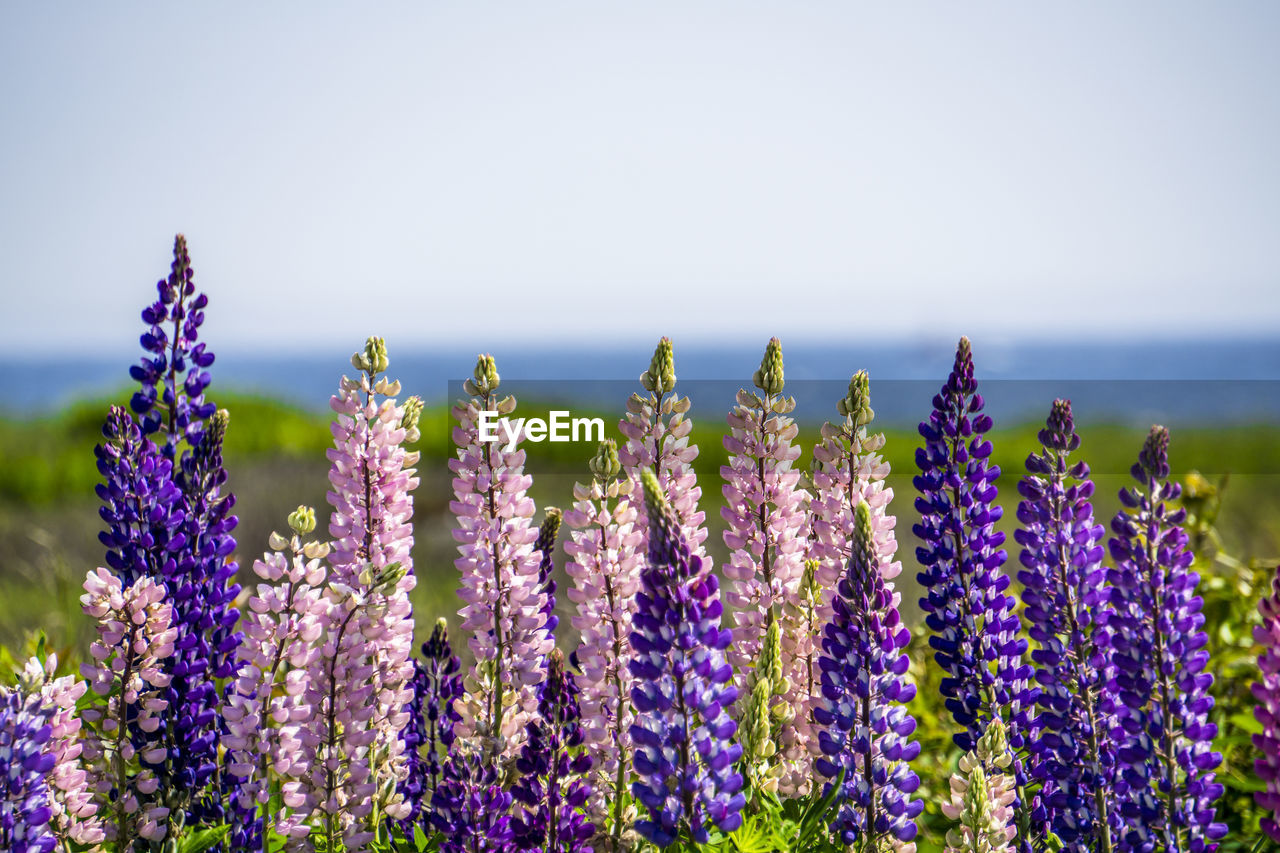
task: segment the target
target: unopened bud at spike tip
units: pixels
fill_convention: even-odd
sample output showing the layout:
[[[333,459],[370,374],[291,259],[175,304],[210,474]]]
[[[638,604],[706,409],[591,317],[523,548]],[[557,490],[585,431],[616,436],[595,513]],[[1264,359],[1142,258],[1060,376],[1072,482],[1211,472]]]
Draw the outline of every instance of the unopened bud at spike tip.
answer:
[[[656,348],[648,371],[641,375],[640,380],[643,387],[650,392],[660,394],[667,393],[674,390],[676,379],[673,347],[670,338],[662,337]]]
[[[760,367],[753,376],[753,381],[757,388],[770,395],[776,395],[781,393],[784,387],[784,371],[782,350],[780,340],[774,336],[768,343]]]

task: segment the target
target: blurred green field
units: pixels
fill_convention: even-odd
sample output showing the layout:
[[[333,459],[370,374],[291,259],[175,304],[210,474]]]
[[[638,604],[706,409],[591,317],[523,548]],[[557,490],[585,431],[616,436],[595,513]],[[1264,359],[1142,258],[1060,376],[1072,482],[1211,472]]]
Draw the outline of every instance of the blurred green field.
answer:
[[[1250,797],[1256,787],[1249,736],[1254,729],[1248,686],[1255,676],[1251,631],[1256,602],[1280,556],[1280,428],[1269,425],[1228,425],[1216,428],[1174,429],[1171,456],[1174,477],[1182,479],[1194,470],[1221,493],[1202,508],[1209,524],[1195,533],[1216,682],[1218,743],[1227,758],[1220,776],[1229,788],[1221,808],[1233,831],[1222,852],[1251,849],[1259,817]],[[108,400],[85,401],[48,418],[0,421],[0,644],[15,647],[35,629],[46,631],[53,646],[73,655],[86,647],[93,624],[79,613],[80,584],[86,571],[101,564],[94,452]],[[224,459],[235,495],[242,583],[250,581],[249,564],[266,546],[270,530],[284,528],[286,514],[302,502],[326,516],[328,418],[259,397],[223,393],[217,401],[232,412]],[[420,632],[445,615],[456,628],[456,573],[448,503],[453,495],[446,461],[452,452],[449,409],[440,404],[423,412],[414,562],[419,584],[413,596]],[[946,823],[937,808],[957,755],[950,745],[950,723],[936,703],[938,668],[927,665],[927,641],[919,633],[912,646],[913,669],[922,687],[915,708],[923,750],[917,766],[926,803],[919,850],[935,851]],[[1095,471],[1097,518],[1105,524],[1119,507],[1116,491],[1130,482],[1127,473],[1144,439],[1145,429],[1085,424],[1081,454]],[[918,436],[912,430],[888,430],[885,454],[891,465],[903,572],[899,581],[906,620],[918,623],[912,478]],[[533,495],[540,507],[570,503],[574,481],[585,480],[592,445],[529,443],[526,469],[534,475]],[[720,537],[720,466],[728,461],[721,442],[724,412],[700,411],[694,400],[694,440],[702,450],[696,465],[711,533],[707,541],[717,565],[727,556]],[[1036,443],[1037,423],[992,430],[1005,514],[1002,526],[1010,535],[1010,571],[1017,571],[1012,533],[1018,476]],[[808,467],[819,424],[802,424],[800,465]],[[617,413],[575,411],[575,415],[601,415],[616,438]],[[547,408],[522,401],[521,412],[542,413]],[[562,630],[561,643],[573,644],[571,632]]]
[[[103,560],[94,487],[99,480],[93,452],[109,400],[84,401],[48,418],[0,421],[0,642],[11,643],[38,626],[70,641],[82,640],[87,624],[77,616],[80,579]],[[302,502],[326,512],[328,421],[324,416],[260,397],[224,393],[218,400],[233,415],[224,456],[237,502],[239,558],[245,580],[250,562],[265,549],[269,531],[283,527],[285,514]],[[1242,560],[1280,557],[1280,429],[1265,424],[1175,431],[1171,454],[1175,477],[1195,469],[1212,480],[1228,473],[1220,524],[1225,549]],[[420,581],[415,600],[423,626],[457,609],[448,502],[452,495],[447,462],[452,450],[449,409],[441,404],[424,411],[416,504],[414,561]],[[1144,430],[1109,426],[1085,427],[1082,452],[1095,471],[1098,518],[1106,522],[1119,506],[1115,496],[1143,440]],[[533,495],[540,507],[571,503],[573,482],[587,478],[586,463],[595,448],[581,443],[527,444],[527,470],[534,475]],[[906,604],[914,600],[914,542],[911,536],[914,460],[918,437],[911,430],[889,430],[884,454],[891,464]],[[717,562],[727,556],[719,538],[720,468],[728,460],[721,444],[723,413],[699,411],[695,400],[693,440],[702,448],[697,465],[711,535],[707,541]],[[1006,511],[1005,526],[1011,531],[1016,480],[1026,456],[1035,447],[1037,424],[998,428],[991,432]],[[808,466],[819,424],[803,424],[800,439],[805,451],[798,464]],[[574,412],[603,416],[610,434],[616,436],[616,413]],[[546,407],[521,402],[521,411],[544,412]]]

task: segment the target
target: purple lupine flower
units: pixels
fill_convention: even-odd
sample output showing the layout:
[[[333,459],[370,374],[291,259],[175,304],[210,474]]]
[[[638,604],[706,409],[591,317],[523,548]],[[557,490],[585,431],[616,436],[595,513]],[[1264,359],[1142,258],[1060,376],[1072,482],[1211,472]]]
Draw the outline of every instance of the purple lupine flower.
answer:
[[[180,454],[179,444],[185,441],[190,448],[199,445],[204,421],[214,413],[216,406],[204,400],[203,393],[211,381],[207,370],[215,357],[197,337],[208,301],[206,296],[195,292],[194,275],[184,235],[178,234],[175,239],[170,275],[157,283],[158,299],[141,313],[149,328],[141,337],[142,348],[149,354],[130,370],[130,375],[143,386],[132,396],[131,407],[141,417],[143,434],[161,433],[161,451],[165,457],[176,463]]]
[[[1069,455],[1080,447],[1069,400],[1056,400],[1039,439],[1044,451],[1029,455],[1026,464],[1028,474],[1017,487],[1023,498],[1016,513],[1021,526],[1014,535],[1021,547],[1019,580],[1023,585],[1024,614],[1032,640],[1041,712],[1032,721],[1026,747],[1033,757],[1030,774],[1042,783],[1041,796],[1055,833],[1067,850],[1081,852],[1112,849],[1111,833],[1117,826],[1113,780],[1114,748],[1110,733],[1114,723],[1113,698],[1107,689],[1110,667],[1107,625],[1111,611],[1103,561],[1103,527],[1095,523],[1091,501],[1094,488],[1086,462],[1071,462]]]
[[[540,590],[546,597],[541,611],[544,618],[544,630],[548,638],[554,642],[556,629],[559,622],[558,617],[555,613],[557,585],[553,577],[554,563],[554,551],[562,521],[562,511],[554,507],[547,507],[545,511],[546,515],[540,527],[533,547],[541,556],[539,567],[539,580]]]
[[[431,800],[433,825],[443,836],[439,853],[515,853],[514,836],[510,814],[513,797],[499,785],[497,772],[491,763],[461,749],[450,754],[444,766],[440,783],[434,792]]]
[[[52,799],[47,777],[54,768],[56,757],[51,747],[53,709],[44,705],[38,695],[27,695],[18,690],[0,692],[0,849],[14,853],[50,853],[58,842],[49,824],[53,814]]]
[[[920,782],[908,765],[920,752],[920,744],[909,739],[917,724],[906,707],[915,696],[916,686],[902,679],[910,663],[905,650],[910,641],[910,630],[903,624],[881,571],[868,503],[857,504],[849,563],[832,599],[832,617],[824,631],[819,667],[821,674],[821,695],[814,710],[821,756],[814,761],[816,771],[831,780],[845,773],[831,829],[846,846],[860,841],[864,849],[899,849],[911,843],[917,834],[915,820],[925,803],[912,797]],[[835,782],[827,782],[827,793]]]
[[[1022,748],[1037,691],[1028,684],[1033,668],[1021,662],[1028,643],[1020,637],[1014,597],[1006,593],[1011,580],[1001,569],[1007,555],[1001,547],[1006,536],[993,528],[1002,515],[995,484],[1001,469],[989,462],[993,444],[982,436],[992,428],[992,418],[982,413],[984,402],[977,389],[969,340],[961,337],[951,375],[933,401],[934,412],[918,428],[926,444],[915,453],[920,473],[913,481],[920,494],[915,503],[923,518],[913,529],[923,543],[916,551],[924,570],[917,577],[926,594],[920,600],[936,661],[946,673],[940,684],[946,707],[962,730],[953,739],[965,751],[971,750],[993,718],[1004,717],[1012,749]],[[1021,761],[1015,760],[1012,768],[1020,790],[1021,843],[1028,844],[1031,805],[1021,791],[1027,780]]]
[[[512,822],[516,846],[530,853],[589,853],[594,826],[580,812],[590,794],[590,785],[585,778],[592,764],[590,755],[581,749],[583,742],[576,688],[572,674],[567,671],[563,654],[557,649],[549,656],[547,680],[539,687],[539,717],[529,724],[527,739],[515,764],[518,777],[512,789],[513,799],[523,807]]]
[[[1262,621],[1254,628],[1253,637],[1261,648],[1258,660],[1260,679],[1250,687],[1257,702],[1254,713],[1263,731],[1253,735],[1252,740],[1260,755],[1255,761],[1255,771],[1265,787],[1254,795],[1257,805],[1269,813],[1261,822],[1262,829],[1272,840],[1280,842],[1280,567],[1272,580],[1271,593],[1262,599],[1258,606]]]
[[[429,807],[433,795],[441,780],[441,754],[449,752],[455,740],[454,725],[461,718],[453,705],[463,694],[460,659],[453,654],[448,638],[446,621],[442,618],[437,621],[430,638],[420,647],[424,661],[414,660],[415,673],[412,683],[414,694],[408,710],[411,722],[401,732],[409,772],[400,784],[400,791],[410,809],[409,815],[399,824],[407,837],[411,837],[413,825],[421,825],[428,830]]]
[[[102,429],[105,442],[95,448],[98,469],[104,481],[95,487],[102,504],[98,513],[108,527],[99,533],[99,539],[106,548],[106,563],[128,586],[141,577],[162,578],[176,566],[178,553],[186,543],[179,529],[185,520],[182,494],[172,480],[172,463],[161,455],[153,442],[144,436],[132,417],[123,407],[113,406]]]
[[[1120,802],[1125,825],[1121,849],[1214,850],[1227,827],[1215,819],[1214,801],[1224,792],[1214,773],[1222,757],[1210,747],[1218,728],[1207,719],[1215,701],[1208,691],[1214,677],[1205,671],[1209,658],[1201,598],[1194,593],[1199,580],[1182,526],[1186,511],[1168,506],[1180,496],[1180,486],[1168,480],[1168,429],[1153,426],[1131,474],[1140,486],[1119,491],[1124,508],[1114,517],[1109,549],[1116,566],[1110,571],[1112,615],[1111,634],[1114,691],[1120,696],[1119,723],[1115,733],[1123,780]]]
[[[166,690],[168,723],[164,726],[165,748],[156,770],[173,822],[182,811],[185,825],[225,821],[224,801],[235,798],[235,774],[219,774],[222,694],[216,680],[228,680],[235,674],[238,613],[232,604],[239,591],[235,578],[233,496],[222,492],[226,477],[220,454],[228,418],[204,398],[214,355],[197,339],[208,298],[196,292],[185,237],[177,235],[169,277],[157,282],[158,300],[141,312],[148,329],[139,339],[147,354],[130,373],[142,386],[130,402],[140,419],[141,439],[115,410],[105,430],[109,444],[99,450],[99,466],[108,482],[99,491],[105,502],[103,517],[110,529],[102,539],[109,549],[108,562],[127,585],[146,575],[163,583],[173,602],[173,623],[179,636],[173,657],[165,663],[173,679]],[[136,513],[149,503],[153,511],[146,516]],[[239,845],[240,828],[232,834],[232,846]]]
[[[732,631],[720,628],[723,611],[717,580],[700,558],[692,553],[654,472],[645,468],[641,473],[648,516],[648,558],[642,574],[633,622],[631,672],[636,681],[632,693],[637,722],[631,727],[637,780],[631,791],[651,816],[636,823],[637,832],[663,848],[682,838],[700,843],[707,841],[709,823],[728,833],[742,825],[743,779],[734,768],[743,750],[733,739],[737,725],[725,712],[738,696],[724,652],[732,640]]]

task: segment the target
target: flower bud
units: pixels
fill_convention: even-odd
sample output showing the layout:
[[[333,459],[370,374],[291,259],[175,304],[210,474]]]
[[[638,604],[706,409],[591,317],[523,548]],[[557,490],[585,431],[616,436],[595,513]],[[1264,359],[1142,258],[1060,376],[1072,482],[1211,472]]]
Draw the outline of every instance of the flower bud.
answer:
[[[673,349],[670,338],[664,337],[659,341],[652,358],[649,370],[641,375],[640,380],[643,387],[650,392],[661,394],[674,390],[676,380]]]
[[[756,387],[768,394],[773,395],[780,394],[784,386],[783,358],[780,340],[774,336],[768,344],[759,369],[754,373],[753,380]]]
[[[599,443],[597,454],[590,460],[589,467],[594,479],[598,482],[605,483],[617,477],[621,472],[622,467],[619,457],[616,441],[612,439],[605,439]]]
[[[293,531],[300,535],[306,535],[312,533],[316,527],[315,509],[301,504],[295,511],[288,516],[288,524]]]

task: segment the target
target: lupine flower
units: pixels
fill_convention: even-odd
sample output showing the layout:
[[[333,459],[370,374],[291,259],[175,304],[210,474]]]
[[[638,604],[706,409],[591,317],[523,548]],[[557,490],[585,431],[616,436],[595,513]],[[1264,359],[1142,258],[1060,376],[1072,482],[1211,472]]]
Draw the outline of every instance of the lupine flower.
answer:
[[[186,518],[182,495],[172,479],[173,463],[164,457],[149,438],[145,437],[125,408],[116,406],[111,408],[102,430],[105,442],[95,448],[98,469],[104,481],[95,487],[102,504],[99,514],[108,527],[98,535],[106,549],[105,562],[128,586],[141,577],[162,579],[176,570],[179,553],[185,545],[185,536],[178,531]]]
[[[77,704],[86,691],[88,683],[72,676],[57,676],[58,658],[51,653],[43,662],[37,656],[29,659],[19,677],[19,691],[36,698],[50,713],[50,740],[47,747],[55,762],[47,778],[51,795],[49,802],[51,813],[50,824],[56,836],[86,846],[92,846],[102,842],[104,835],[82,757],[83,747],[81,736],[82,721],[77,711]]]
[[[384,782],[378,778],[379,756],[376,749],[379,729],[375,722],[378,709],[375,678],[378,643],[386,641],[382,623],[405,569],[397,562],[379,569],[370,567],[357,578],[355,587],[331,579],[321,606],[323,631],[321,648],[305,679],[306,689],[303,703],[313,710],[300,737],[303,755],[300,764],[307,769],[295,803],[285,803],[302,815],[318,818],[327,850],[340,844],[349,851],[363,851],[376,834],[371,818],[376,800],[383,798],[396,806],[395,812],[383,812],[390,819],[402,820],[406,811],[384,786],[394,786],[398,779],[392,775]]]
[[[1110,676],[1108,625],[1110,606],[1103,565],[1103,527],[1095,523],[1090,499],[1094,490],[1087,463],[1070,461],[1070,454],[1079,448],[1069,401],[1056,400],[1039,439],[1044,451],[1027,457],[1028,476],[1018,484],[1022,500],[1016,513],[1021,526],[1014,535],[1020,546],[1022,597],[1029,633],[1037,646],[1033,651],[1041,712],[1032,721],[1026,747],[1034,757],[1030,774],[1041,782],[1041,800],[1046,804],[1055,833],[1068,850],[1083,852],[1111,849],[1112,826],[1117,826],[1113,787],[1114,749],[1110,734],[1114,723],[1113,698],[1106,689]]]
[[[175,240],[170,276],[157,282],[158,300],[142,312],[142,318],[149,328],[140,341],[148,355],[129,372],[142,386],[131,400],[132,409],[142,418],[142,430],[145,435],[160,433],[162,454],[176,465],[180,458],[180,443],[185,441],[190,448],[198,445],[205,420],[215,413],[215,407],[202,396],[211,379],[206,369],[213,364],[214,356],[198,338],[208,300],[205,295],[196,293],[194,277],[185,237],[180,233]]]
[[[780,701],[790,690],[790,683],[783,673],[780,621],[774,620],[767,629],[760,654],[747,680],[747,697],[739,716],[739,740],[742,747],[742,766],[748,783],[754,788],[777,794],[781,773],[779,766],[773,762],[781,729],[794,719],[794,710]]]
[[[1186,511],[1167,506],[1180,496],[1180,486],[1169,481],[1168,430],[1158,426],[1152,428],[1131,474],[1140,486],[1120,490],[1123,508],[1113,520],[1109,548],[1115,564],[1110,573],[1112,601],[1113,689],[1120,697],[1117,757],[1123,768],[1124,791],[1120,794],[1125,843],[1130,849],[1213,850],[1227,827],[1215,820],[1215,802],[1224,787],[1213,780],[1222,756],[1210,748],[1218,727],[1207,720],[1214,701],[1208,690],[1214,678],[1205,671],[1209,658],[1200,598],[1194,593],[1200,577],[1190,568],[1193,560],[1182,525]]]
[[[584,740],[592,762],[592,793],[587,808],[599,826],[607,825],[616,843],[627,821],[623,806],[629,785],[631,758],[630,727],[635,716],[631,701],[632,678],[627,666],[634,599],[639,587],[639,533],[635,528],[636,510],[631,503],[632,484],[621,477],[621,464],[616,442],[606,438],[590,462],[591,485],[574,484],[574,505],[564,516],[572,530],[564,549],[570,558],[566,568],[573,585],[566,593],[577,608],[571,623],[579,632],[580,644],[573,656],[581,674],[577,679]]]
[[[463,694],[460,659],[452,653],[448,637],[446,620],[442,618],[437,621],[430,638],[420,647],[425,662],[415,660],[414,695],[408,711],[411,722],[401,732],[408,769],[407,777],[401,784],[401,793],[409,807],[409,813],[401,822],[401,828],[407,837],[412,837],[412,826],[421,825],[428,831],[429,805],[441,778],[441,753],[451,749],[455,740],[454,727],[460,716],[453,705]]]
[[[884,484],[891,468],[879,453],[885,443],[884,433],[867,434],[875,415],[870,405],[869,375],[862,370],[852,376],[846,396],[838,401],[837,409],[843,420],[823,424],[820,441],[814,449],[813,481],[815,492],[810,504],[809,562],[802,588],[800,637],[807,638],[801,645],[807,678],[802,691],[807,700],[803,709],[812,726],[814,708],[821,702],[817,664],[822,626],[832,618],[831,594],[844,575],[851,556],[856,507],[864,502],[869,508],[875,553],[881,575],[896,607],[901,603],[893,582],[903,568],[896,558],[895,517],[887,511],[895,493]],[[811,739],[810,752],[817,752],[817,740]]]
[[[587,802],[591,787],[585,778],[591,767],[591,756],[580,749],[583,741],[574,677],[566,670],[563,654],[555,649],[549,658],[547,679],[539,688],[538,718],[529,724],[527,738],[515,765],[518,776],[512,791],[513,799],[521,805],[520,813],[512,822],[515,844],[529,853],[589,853],[594,826],[578,811]]]
[[[510,813],[513,797],[498,784],[497,772],[492,763],[487,763],[464,748],[452,751],[444,766],[441,780],[432,797],[432,820],[435,827],[443,836],[439,853],[516,853]]]
[[[1263,731],[1253,735],[1252,740],[1260,755],[1255,761],[1255,770],[1265,789],[1254,794],[1258,806],[1269,813],[1261,822],[1263,831],[1274,841],[1280,842],[1280,569],[1278,567],[1269,595],[1263,598],[1258,605],[1262,620],[1254,629],[1253,637],[1261,648],[1258,661],[1261,677],[1251,688],[1257,703],[1254,713]]]
[[[645,497],[640,481],[640,471],[647,468],[655,474],[678,521],[692,555],[699,557],[710,571],[711,563],[704,546],[708,531],[704,526],[705,514],[697,508],[702,492],[692,465],[699,452],[697,446],[688,442],[693,424],[687,415],[690,408],[689,398],[674,394],[676,382],[673,348],[669,338],[664,337],[658,342],[649,369],[639,377],[646,394],[634,394],[627,400],[627,413],[618,426],[626,441],[618,451],[623,473],[630,479],[632,487],[631,504],[638,509],[644,505]],[[641,536],[638,548],[642,554],[648,540],[648,517],[638,512],[634,526]]]
[[[301,540],[316,529],[315,510],[301,506],[287,519],[293,534],[289,540],[273,532],[270,551],[252,567],[260,581],[244,615],[245,640],[240,649],[241,666],[223,713],[227,731],[222,743],[232,754],[227,768],[240,780],[236,803],[242,819],[245,842],[261,844],[264,822],[258,810],[269,806],[272,781],[277,782],[285,808],[271,818],[271,829],[284,836],[306,835],[305,815],[297,815],[292,809],[304,795],[300,780],[306,770],[302,745],[303,722],[316,712],[306,703],[308,674],[320,650],[317,641],[323,632],[325,612],[322,597],[326,572],[322,561],[330,549],[327,544]]]
[[[42,703],[39,696],[19,690],[7,690],[0,694],[0,821],[0,848],[9,853],[50,853],[58,842],[50,824],[53,812],[48,775],[54,770],[56,758],[50,742],[52,738],[52,708]]]
[[[836,404],[843,421],[825,423],[822,428],[822,440],[814,449],[815,462],[813,475],[815,494],[811,504],[813,546],[809,552],[818,562],[816,579],[823,590],[833,590],[845,572],[851,554],[856,506],[864,502],[869,508],[877,563],[888,588],[893,591],[893,580],[901,573],[901,562],[894,559],[898,548],[895,536],[896,518],[887,511],[895,493],[884,484],[891,468],[880,454],[885,442],[884,433],[868,434],[869,426],[876,416],[870,405],[869,377],[865,371],[860,371],[851,378],[847,395]],[[830,604],[822,603],[819,611],[828,619],[831,612]],[[895,607],[900,596],[894,592]]]
[[[760,394],[740,389],[736,405],[728,417],[731,433],[723,439],[730,463],[722,468],[725,505],[720,512],[728,525],[723,538],[732,554],[723,571],[728,580],[724,602],[734,610],[734,641],[727,652],[738,674],[739,689],[749,689],[750,673],[760,655],[765,635],[774,622],[782,622],[781,679],[774,679],[772,707],[786,708],[786,718],[780,721],[778,736],[781,749],[772,769],[779,779],[779,789],[788,795],[808,790],[812,769],[809,748],[811,734],[807,714],[794,714],[809,698],[803,692],[808,683],[813,638],[804,635],[798,622],[804,568],[808,493],[800,487],[801,470],[793,465],[802,449],[794,442],[799,429],[789,414],[795,407],[795,399],[783,397],[784,380],[781,344],[773,337],[753,381]]]
[[[330,462],[328,501],[333,508],[328,532],[334,541],[329,557],[335,583],[363,592],[370,611],[359,619],[375,619],[379,624],[359,627],[369,641],[371,702],[375,703],[370,723],[375,736],[368,759],[378,810],[393,820],[405,819],[408,807],[396,796],[397,785],[407,775],[399,733],[409,721],[404,709],[412,697],[413,615],[409,595],[416,584],[411,561],[413,500],[410,492],[419,484],[414,467],[420,455],[404,446],[418,439],[421,401],[414,397],[399,406],[394,398],[401,392],[400,383],[384,376],[389,364],[384,340],[373,336],[351,360],[359,376],[354,380],[344,377],[329,405],[339,415],[331,427],[336,446],[327,452]],[[366,578],[384,576],[391,566],[399,566],[397,581],[378,585],[376,594]]]
[[[410,720],[406,710],[412,698],[412,615],[408,595],[414,584],[409,557],[412,540],[410,491],[418,484],[412,467],[418,456],[402,445],[416,439],[420,407],[413,398],[401,408],[392,398],[400,391],[399,383],[380,376],[389,364],[382,339],[369,338],[364,350],[351,357],[359,379],[344,378],[330,405],[339,415],[332,427],[336,448],[329,450],[332,515],[329,530],[335,541],[329,555],[330,581],[317,611],[321,621],[320,653],[312,659],[307,676],[304,703],[315,710],[301,735],[305,773],[295,809],[319,817],[328,850],[340,842],[349,850],[362,850],[375,836],[372,813],[399,822],[410,812],[399,792],[407,771],[400,732]]]
[[[534,544],[534,550],[540,554],[539,573],[539,587],[545,599],[542,609],[544,620],[543,629],[549,639],[554,643],[559,620],[555,612],[557,586],[553,576],[554,566],[554,551],[564,514],[556,507],[546,507],[545,517],[539,528]]]
[[[953,737],[960,749],[971,750],[993,719],[1003,718],[1011,747],[1021,750],[1037,693],[1028,683],[1033,669],[1021,661],[1028,643],[1020,637],[1014,597],[1006,594],[1011,579],[1000,569],[1006,559],[1003,533],[993,528],[1003,511],[996,503],[999,468],[989,462],[993,444],[982,437],[993,426],[976,385],[969,340],[961,337],[952,373],[933,402],[934,412],[918,428],[926,443],[915,455],[921,473],[914,478],[921,521],[913,530],[923,542],[916,555],[924,570],[917,578],[926,593],[920,602],[938,665],[947,673],[940,684],[946,707],[963,730]],[[1026,797],[1018,798],[1022,845],[1029,844],[1032,805]],[[1015,757],[1012,769],[1019,788],[1027,782],[1022,763]]]
[[[148,328],[140,340],[146,355],[130,373],[142,386],[130,401],[144,436],[154,436],[154,443],[126,438],[127,425],[109,423],[108,443],[118,443],[120,454],[99,454],[106,482],[108,564],[120,571],[126,585],[144,574],[163,581],[173,599],[173,624],[179,635],[172,660],[166,664],[172,676],[167,696],[166,750],[155,767],[173,821],[187,824],[224,822],[224,790],[213,790],[218,778],[221,692],[215,680],[234,676],[238,614],[232,604],[240,589],[233,581],[238,567],[228,559],[234,551],[234,497],[221,491],[226,479],[220,452],[228,419],[204,398],[214,357],[198,339],[208,298],[197,293],[185,237],[176,236],[170,275],[157,283],[158,299],[141,313]],[[161,505],[155,514],[128,526],[129,503],[144,504],[153,501]],[[177,499],[157,480],[162,474],[157,455],[170,465],[163,473],[181,495]],[[235,789],[234,775],[224,772],[220,787]],[[134,493],[118,488],[132,477]],[[233,846],[242,846],[239,829],[233,832]]]
[[[498,400],[499,375],[492,357],[482,354],[472,377],[463,385],[470,399],[460,401],[452,412],[459,422],[453,431],[458,457],[449,461],[456,499],[450,504],[458,522],[454,534],[461,555],[455,562],[461,573],[462,628],[473,632],[469,642],[475,661],[469,674],[467,697],[457,729],[459,736],[480,751],[487,762],[513,759],[523,739],[527,723],[537,709],[537,686],[546,675],[542,661],[554,645],[545,630],[545,596],[540,583],[541,554],[532,549],[538,532],[530,525],[535,503],[526,495],[532,479],[523,472],[524,450],[506,450],[507,443],[481,439],[480,420],[490,418],[492,427],[515,410],[516,400],[510,396]]]
[[[951,801],[940,806],[944,815],[960,824],[947,832],[945,853],[1012,853],[1016,830],[1014,826],[1013,807],[1016,801],[1015,784],[1010,768],[1013,763],[1002,720],[995,718],[971,751],[961,756],[958,772],[951,776]]]
[[[869,506],[866,502],[857,504],[848,568],[832,599],[833,614],[822,639],[820,704],[815,709],[815,719],[822,728],[817,739],[823,756],[815,761],[815,770],[832,781],[844,774],[832,831],[846,846],[861,840],[866,849],[879,849],[882,842],[894,850],[915,851],[916,819],[925,804],[911,797],[920,783],[908,764],[919,754],[920,744],[909,739],[917,724],[906,708],[917,692],[914,685],[902,679],[910,663],[905,650],[910,641],[910,630],[903,624],[880,569]]]
[[[161,781],[154,768],[162,763],[166,749],[165,725],[169,722],[167,694],[172,682],[166,665],[173,654],[178,632],[171,622],[173,611],[163,586],[150,578],[142,578],[127,587],[106,569],[100,568],[87,574],[81,599],[85,613],[98,621],[98,639],[90,646],[90,660],[80,667],[94,693],[106,701],[82,711],[81,718],[91,728],[83,744],[83,760],[91,770],[92,785],[106,836],[120,850],[128,850],[135,838],[158,842],[167,836],[169,811],[157,794]]]
[[[741,826],[742,778],[733,768],[741,756],[741,747],[732,741],[737,726],[724,710],[738,698],[731,668],[723,655],[732,640],[732,631],[720,627],[723,612],[717,580],[698,556],[691,554],[675,514],[652,470],[641,470],[648,517],[648,552],[633,620],[631,673],[636,682],[631,695],[637,714],[630,734],[635,745],[634,764],[639,780],[633,784],[633,795],[649,811],[649,819],[636,822],[637,832],[663,848],[682,838],[700,843],[708,839],[708,825],[712,823],[728,834]]]

